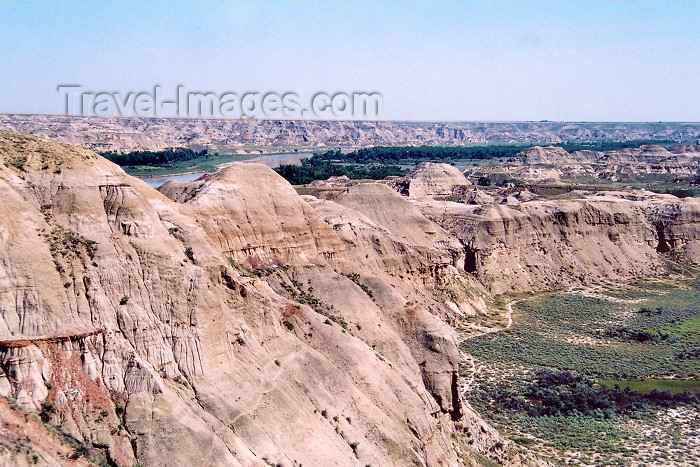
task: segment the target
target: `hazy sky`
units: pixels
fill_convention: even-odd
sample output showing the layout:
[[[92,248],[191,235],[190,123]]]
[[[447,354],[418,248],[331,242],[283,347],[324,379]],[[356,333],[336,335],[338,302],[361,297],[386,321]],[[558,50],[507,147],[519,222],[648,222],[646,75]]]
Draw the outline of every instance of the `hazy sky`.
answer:
[[[59,84],[79,84],[92,91],[145,91],[158,84],[169,90],[181,83],[191,90],[220,92],[271,91],[311,95],[317,92],[379,91],[384,97],[386,120],[523,120],[700,121],[700,0],[592,0],[516,1],[510,0],[336,1],[240,1],[85,2],[0,2],[0,112],[63,113],[64,103],[56,89]]]

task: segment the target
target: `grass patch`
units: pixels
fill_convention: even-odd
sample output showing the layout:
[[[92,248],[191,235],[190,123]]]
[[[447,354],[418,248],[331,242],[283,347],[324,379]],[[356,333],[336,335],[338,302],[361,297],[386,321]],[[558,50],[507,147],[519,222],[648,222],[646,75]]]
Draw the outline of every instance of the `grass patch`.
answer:
[[[209,153],[205,151],[195,151],[181,148],[179,149],[154,152],[148,151],[139,151],[131,153],[118,154],[114,153],[105,153],[101,155],[120,165],[129,175],[141,177],[160,176],[190,172],[216,172],[221,164],[247,160],[258,156],[250,155]]]
[[[680,380],[660,379],[648,378],[650,379],[637,380],[598,379],[597,383],[609,388],[614,388],[616,385],[623,389],[629,388],[630,390],[646,394],[655,390],[660,391],[667,391],[673,394],[678,394],[686,391],[700,395],[700,381],[688,380]]]
[[[550,294],[523,301],[514,306],[515,325],[508,330],[484,335],[464,341],[461,346],[464,351],[484,360],[495,362],[527,365],[573,371],[594,378],[629,380],[664,376],[695,379],[699,376],[698,359],[700,316],[700,283],[698,279],[673,281],[669,279],[665,281],[632,283],[627,287],[604,291],[614,299],[565,293]]]
[[[526,297],[514,305],[514,325],[509,329],[468,339],[461,343],[461,350],[475,357],[477,371],[467,401],[509,439],[554,461],[556,465],[629,465],[629,458],[634,457],[650,465],[656,456],[663,456],[665,466],[682,459],[700,462],[700,456],[682,457],[696,431],[689,429],[672,436],[646,437],[641,430],[668,430],[666,411],[674,407],[690,424],[699,407],[700,383],[700,283],[696,268],[684,267],[661,279],[639,280],[624,284],[607,283],[590,290],[584,289]],[[459,375],[469,377],[464,367]]]
[[[681,340],[695,343],[700,342],[700,312],[691,317],[682,321],[664,325],[661,329],[671,336]]]

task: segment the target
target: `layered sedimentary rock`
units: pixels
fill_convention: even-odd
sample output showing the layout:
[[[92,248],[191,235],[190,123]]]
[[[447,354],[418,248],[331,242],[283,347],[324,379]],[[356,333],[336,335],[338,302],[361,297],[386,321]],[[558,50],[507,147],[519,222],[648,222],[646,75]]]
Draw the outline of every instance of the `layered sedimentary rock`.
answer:
[[[522,188],[473,188],[450,166],[427,164],[392,186],[418,189],[403,196],[386,183],[337,183],[333,190],[318,188],[326,197],[302,196],[267,166],[237,163],[217,174],[186,183],[169,182],[157,191],[90,151],[2,131],[0,147],[0,392],[18,411],[0,413],[6,429],[0,430],[0,462],[19,464],[33,462],[33,454],[48,465],[67,465],[73,449],[47,433],[52,424],[93,458],[121,466],[144,465],[402,465],[433,466],[478,465],[476,451],[506,465],[541,465],[489,428],[460,400],[456,327],[487,313],[494,293],[553,289],[607,278],[616,279],[664,272],[667,260],[700,262],[700,202],[642,191],[576,192],[550,200]],[[536,149],[518,157],[536,157],[544,165],[565,154]],[[23,433],[35,440],[33,451],[12,449]],[[669,157],[655,148],[628,157]]]
[[[425,144],[448,145],[480,144],[497,142],[512,144],[651,140],[669,140],[696,144],[700,138],[700,126],[696,123],[594,123],[550,122],[435,122],[333,121],[238,119],[117,118],[18,114],[0,114],[0,129],[32,134],[100,151],[160,150],[170,147],[199,147],[216,149],[225,152],[257,152],[288,148],[308,148],[363,147],[373,145],[418,145]]]
[[[465,245],[465,269],[475,274],[492,292],[546,290],[606,279],[619,279],[657,274],[665,270],[664,257],[700,263],[700,200],[693,198],[680,199],[670,195],[661,195],[648,192],[601,192],[596,194],[572,194],[569,199],[516,202],[505,205],[494,204],[472,205],[443,201],[428,200],[419,202],[420,209],[429,217],[460,239]]]
[[[525,181],[552,181],[561,182],[565,179],[574,179],[582,177],[598,178],[616,181],[632,179],[650,174],[657,175],[696,176],[700,175],[700,155],[694,145],[677,145],[667,149],[657,145],[643,145],[639,147],[609,151],[575,151],[570,153],[559,147],[542,147],[536,146],[525,150],[510,158],[504,168],[514,176]]]
[[[411,199],[427,197],[432,197],[449,196],[458,188],[467,186],[472,184],[465,177],[459,169],[447,164],[428,162],[422,162],[416,166],[416,168],[394,182],[393,185],[401,194]]]
[[[457,336],[448,323],[483,305],[476,282],[459,268],[462,245],[386,187],[380,189],[406,219],[426,232],[403,235],[385,212],[371,210],[364,214],[350,206],[375,192],[349,193],[343,204],[302,198],[269,168],[250,164],[234,166],[217,175],[189,184],[163,186],[165,196],[93,153],[30,137],[0,132],[0,392],[25,412],[41,414],[43,422],[28,420],[20,431],[53,424],[83,447],[86,455],[121,466],[144,465],[423,465],[430,466],[477,465],[473,449],[518,464],[536,464],[494,433],[486,435],[476,415],[462,407],[457,388]],[[0,458],[17,463],[32,461],[32,455],[50,465],[67,464],[71,449],[38,444],[36,451],[16,453],[0,442]],[[479,430],[471,444],[460,441],[468,430]],[[2,439],[15,440],[13,432],[1,432]],[[461,438],[451,437],[457,423]]]

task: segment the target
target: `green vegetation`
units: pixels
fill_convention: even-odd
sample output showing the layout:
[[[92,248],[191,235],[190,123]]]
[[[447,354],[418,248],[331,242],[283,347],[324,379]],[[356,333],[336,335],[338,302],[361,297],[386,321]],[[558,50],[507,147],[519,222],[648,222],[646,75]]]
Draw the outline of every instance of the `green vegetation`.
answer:
[[[667,148],[677,143],[677,141],[665,140],[646,140],[619,141],[590,142],[572,143],[566,143],[554,144],[570,152],[584,150],[606,151],[610,151],[631,148],[636,148],[645,145],[658,145]]]
[[[227,257],[229,264],[236,269],[243,273],[249,277],[260,277],[260,273],[250,267],[237,262],[231,257]]]
[[[677,378],[697,378],[700,374],[696,356],[698,345],[697,324],[700,314],[700,279],[693,279],[687,287],[678,287],[660,282],[646,283],[641,287],[629,289],[623,293],[615,292],[627,302],[614,301],[577,294],[554,294],[515,304],[515,325],[508,330],[484,335],[465,341],[462,346],[466,352],[484,360],[513,364],[523,364],[578,372],[592,378],[603,378],[624,380],[673,375]]]
[[[41,409],[39,415],[41,419],[44,423],[48,423],[50,421],[52,414],[56,412],[56,408],[54,402],[43,401],[45,402],[41,402],[40,407]]]
[[[502,467],[502,465],[495,462],[491,460],[482,454],[479,453],[475,451],[471,452],[475,458],[479,461],[482,467]]]
[[[301,165],[295,165],[289,164],[281,165],[274,170],[293,185],[300,185],[307,184],[315,180],[324,180],[333,176],[346,176],[351,179],[382,179],[391,176],[400,176],[406,171],[397,165],[373,164],[361,165],[350,163],[341,163],[325,159],[323,155],[316,154],[310,158],[301,160]]]
[[[537,144],[492,144],[494,145],[464,146],[379,146],[360,149],[346,153],[336,150],[315,153],[321,160],[361,164],[413,164],[426,161],[441,162],[451,162],[459,160],[501,160],[509,158],[526,149]],[[642,145],[656,144],[668,147],[676,143],[669,140],[636,140],[632,141],[618,142],[561,143],[557,144],[545,143],[538,143],[542,146],[558,146],[570,152],[580,150],[586,150],[607,151],[638,147]]]
[[[207,150],[197,151],[187,148],[172,148],[161,151],[138,151],[122,153],[116,153],[108,152],[101,154],[107,159],[121,166],[145,166],[160,167],[175,163],[182,162],[191,161],[195,159],[202,159],[208,157],[209,155]]]
[[[700,394],[700,381],[692,380],[660,379],[651,378],[640,380],[625,380],[603,379],[598,379],[597,382],[602,385],[609,388],[613,388],[617,386],[623,389],[629,389],[636,392],[645,394],[655,391],[667,392],[673,394],[679,394],[685,391],[696,394]]]
[[[81,257],[84,252],[91,260],[94,256],[97,248],[97,242],[88,239],[72,231],[63,228],[59,226],[55,226],[50,233],[43,234],[47,239],[49,243],[49,247],[55,264],[59,272],[63,272],[63,268],[60,264],[59,258],[70,261],[69,260]]]
[[[24,171],[24,166],[27,161],[27,156],[22,154],[8,158],[9,159],[5,161],[4,165],[9,168],[14,168],[19,170]]]
[[[508,378],[497,382],[486,378],[470,393],[470,401],[479,412],[484,414],[515,441],[531,448],[539,443],[559,451],[573,450],[592,456],[599,455],[608,456],[603,464],[608,465],[615,455],[624,457],[633,450],[628,447],[632,434],[627,431],[625,419],[653,418],[657,410],[681,405],[700,407],[698,396],[688,392],[674,393],[655,390],[643,393],[616,386],[609,387],[573,373],[556,371],[544,369],[533,374],[521,373],[518,378]]]
[[[643,173],[633,173],[629,174],[622,174],[617,181],[636,188],[642,188],[659,193],[672,194],[680,198],[687,197],[700,196],[700,176],[696,175],[685,175],[669,173],[662,174],[658,173],[647,174]]]
[[[475,401],[492,412],[501,413],[517,412],[531,417],[584,416],[607,419],[621,415],[635,415],[659,407],[674,407],[680,404],[694,405],[700,407],[700,399],[695,395],[687,391],[674,393],[652,389],[644,393],[614,385],[610,388],[589,379],[568,371],[554,371],[547,369],[540,369],[533,375],[518,381],[507,381],[499,383],[484,382],[472,396]]]
[[[187,246],[185,250],[185,255],[190,261],[194,263],[195,261],[194,253],[192,247]]]
[[[535,144],[521,145],[446,146],[379,146],[360,149],[345,153],[340,150],[332,150],[324,152],[316,152],[311,158],[302,160],[302,165],[284,165],[274,169],[291,183],[297,185],[307,184],[314,180],[322,180],[334,176],[344,175],[351,179],[380,179],[390,176],[402,175],[407,169],[420,162],[429,161],[447,163],[455,163],[467,161],[504,161]],[[554,144],[568,151],[586,150],[608,151],[636,147],[646,144],[673,145],[672,141],[637,140],[624,142],[600,142],[569,144]],[[504,174],[490,174],[479,180],[479,184],[502,186],[507,183],[519,183],[519,180],[510,179]],[[680,190],[679,185],[672,183],[668,186],[658,187],[659,191]],[[692,196],[694,190],[684,187]]]
[[[171,148],[161,151],[137,151],[122,153],[105,152],[100,155],[122,167],[128,174],[136,176],[154,176],[187,172],[215,172],[218,166],[225,163],[250,159],[253,155],[227,155],[216,152],[210,153],[206,150],[197,151],[187,148]]]
[[[514,305],[514,325],[509,329],[468,339],[461,344],[462,350],[474,356],[478,370],[468,396],[470,404],[506,435],[546,457],[553,455],[556,465],[627,465],[631,455],[645,462],[667,465],[681,460],[700,461],[699,457],[683,458],[684,447],[695,431],[679,427],[666,437],[648,437],[642,433],[653,429],[665,432],[684,423],[664,416],[668,408],[677,408],[676,413],[696,413],[700,406],[700,280],[695,269],[684,267],[678,269],[680,274],[652,280],[639,280],[624,284],[603,284],[592,289],[525,297]],[[469,368],[463,367],[459,374],[466,376]]]
[[[700,314],[696,314],[693,316],[679,322],[677,321],[667,324],[662,327],[662,331],[667,333],[672,337],[683,341],[699,343],[700,341]]]
[[[348,278],[362,289],[363,291],[369,298],[374,299],[372,291],[366,285],[361,282],[359,273],[342,273],[342,275]]]
[[[317,152],[310,158],[301,161],[303,165],[282,165],[275,169],[281,175],[291,183],[295,185],[307,184],[315,180],[323,180],[333,176],[346,176],[351,179],[381,179],[391,176],[399,176],[416,163],[427,161],[444,162],[449,163],[461,160],[504,160],[533,145],[492,145],[490,146],[405,146],[401,147],[381,146],[366,148],[344,153],[339,150]]]
[[[497,144],[476,146],[380,146],[365,148],[343,153],[339,150],[316,152],[311,158],[302,160],[300,165],[282,165],[274,169],[293,185],[304,185],[316,180],[324,180],[332,176],[346,176],[351,179],[382,179],[392,176],[399,176],[419,162],[429,161],[458,164],[471,161],[473,165],[480,161],[502,161],[535,144]],[[215,172],[221,164],[248,159],[254,155],[229,155],[187,148],[171,148],[161,151],[137,151],[122,153],[105,152],[101,155],[123,167],[131,176],[156,176],[187,172]],[[700,195],[700,183],[687,177],[681,183],[669,174],[642,174],[620,182],[635,184],[662,193],[670,193],[680,197]],[[636,147],[645,144],[656,144],[669,147],[675,142],[663,140],[637,140],[622,142],[599,142],[554,144],[568,151],[585,150],[608,151]],[[479,184],[501,186],[507,183],[520,183],[502,174],[495,173],[486,175],[479,180]],[[21,169],[26,161],[13,159],[5,164]]]
[[[322,153],[314,153],[322,160],[361,164],[370,164],[374,163],[385,164],[413,164],[426,161],[441,162],[449,162],[457,160],[487,160],[508,158],[533,145],[499,145],[475,146],[380,146],[365,148],[343,154],[340,150],[329,151]]]

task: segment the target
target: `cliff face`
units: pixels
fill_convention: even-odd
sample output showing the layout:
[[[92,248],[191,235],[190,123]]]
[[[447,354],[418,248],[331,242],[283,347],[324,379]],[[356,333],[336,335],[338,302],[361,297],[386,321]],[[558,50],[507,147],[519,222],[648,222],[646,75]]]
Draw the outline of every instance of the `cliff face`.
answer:
[[[626,193],[618,192],[602,192],[597,194],[573,195],[567,200],[517,202],[511,197],[507,206],[491,203],[472,205],[431,200],[420,202],[420,208],[425,214],[460,239],[465,245],[465,270],[472,272],[492,292],[547,290],[609,279],[620,279],[657,274],[665,270],[664,257],[700,263],[700,200],[692,198],[679,199],[671,195],[660,195],[647,192]]]
[[[187,183],[170,182],[156,191],[90,151],[0,131],[0,392],[18,411],[0,410],[0,436],[0,461],[20,465],[34,461],[51,465],[69,465],[76,452],[121,466],[144,465],[401,465],[433,466],[478,465],[474,450],[506,465],[540,465],[490,429],[460,400],[458,371],[459,356],[455,326],[469,324],[473,316],[486,313],[493,293],[542,289],[661,272],[666,258],[700,262],[700,207],[697,200],[643,192],[572,194],[567,199],[543,200],[526,191],[506,196],[473,191],[469,205],[432,199],[459,189],[472,190],[438,164],[428,164],[404,181],[410,185],[414,177],[425,192],[411,201],[382,183],[341,185],[324,199],[300,195],[267,166],[237,163],[218,174]],[[75,444],[71,448],[48,433],[52,426]],[[32,451],[12,448],[30,435]],[[21,416],[22,410],[40,417]]]
[[[675,145],[668,150],[658,145],[644,145],[639,147],[605,152],[599,151],[577,151],[570,153],[559,147],[542,147],[536,146],[525,150],[510,158],[505,168],[515,176],[524,180],[533,181],[552,180],[559,181],[563,178],[590,177],[616,181],[632,179],[650,174],[657,175],[696,176],[700,175],[700,157],[694,145]]]
[[[424,197],[447,196],[451,195],[455,189],[467,186],[472,184],[465,177],[460,170],[455,167],[446,164],[427,162],[422,162],[413,170],[404,176],[394,182],[394,187],[403,195],[411,199],[415,199]]]
[[[0,394],[81,444],[81,453],[119,465],[267,465],[473,465],[475,448],[518,464],[529,462],[494,433],[486,434],[476,415],[462,408],[457,388],[457,337],[447,322],[468,313],[471,302],[479,303],[472,279],[457,267],[462,245],[385,186],[379,194],[403,209],[403,217],[429,230],[404,236],[382,211],[362,213],[349,206],[378,195],[370,189],[349,194],[344,204],[302,198],[269,168],[249,164],[231,167],[219,175],[188,184],[163,186],[163,195],[93,153],[30,137],[0,132]],[[39,461],[52,465],[67,464],[69,450],[37,447]],[[478,443],[456,445],[451,437],[456,423],[476,433]],[[0,455],[17,463],[31,460],[29,452],[16,454],[0,442]]]
[[[193,147],[214,148],[226,153],[239,151],[257,152],[262,148],[328,148],[379,145],[436,144],[459,145],[496,142],[507,143],[548,143],[606,141],[624,141],[657,139],[697,143],[700,138],[700,126],[696,123],[594,123],[548,122],[404,122],[376,121],[315,121],[303,120],[127,118],[0,114],[0,129],[32,134],[99,151],[161,150],[170,147]]]

